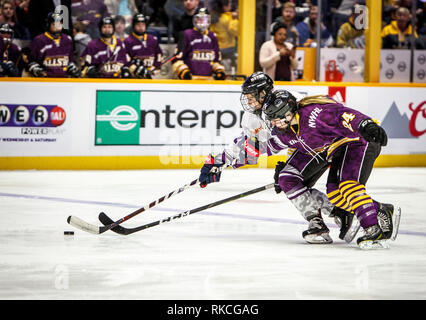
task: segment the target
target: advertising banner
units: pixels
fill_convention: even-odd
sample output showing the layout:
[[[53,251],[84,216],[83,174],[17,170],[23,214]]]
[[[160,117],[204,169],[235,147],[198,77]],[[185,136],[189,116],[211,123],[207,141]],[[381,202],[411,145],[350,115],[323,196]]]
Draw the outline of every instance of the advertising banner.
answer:
[[[169,157],[190,157],[198,157],[221,151],[242,133],[241,122],[243,111],[240,101],[241,84],[194,83],[190,85],[177,82],[173,83],[128,83],[124,82],[86,83],[54,82],[2,82],[0,88],[0,161],[15,157],[71,157],[68,162],[74,166],[75,161],[72,157],[98,157],[93,162],[94,167],[104,157],[150,157],[164,165],[170,163]],[[407,87],[351,85],[327,86],[322,84],[302,85],[295,83],[281,83],[275,88],[289,90],[299,99],[307,95],[325,94],[378,120],[387,131],[389,138],[388,145],[382,149],[382,155],[411,155],[426,154],[426,96],[424,87]]]

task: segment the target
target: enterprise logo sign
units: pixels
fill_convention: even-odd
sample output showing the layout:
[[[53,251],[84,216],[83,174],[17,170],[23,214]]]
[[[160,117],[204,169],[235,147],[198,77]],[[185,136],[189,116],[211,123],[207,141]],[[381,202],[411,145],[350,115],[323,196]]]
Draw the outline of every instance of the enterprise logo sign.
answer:
[[[96,126],[96,130],[95,145],[138,145],[140,132],[140,91],[97,91]]]
[[[122,131],[128,131],[134,129],[137,124],[138,119],[139,119],[137,111],[133,107],[125,105],[122,105],[115,108],[111,111],[109,115],[97,115],[96,120],[99,121],[104,121],[109,122],[111,126],[117,130]]]

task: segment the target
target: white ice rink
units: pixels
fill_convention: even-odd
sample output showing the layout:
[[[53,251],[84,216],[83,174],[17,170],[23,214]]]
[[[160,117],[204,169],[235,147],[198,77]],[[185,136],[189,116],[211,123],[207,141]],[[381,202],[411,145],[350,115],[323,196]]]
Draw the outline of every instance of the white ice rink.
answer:
[[[370,194],[375,200],[402,205],[402,215],[399,235],[389,250],[361,251],[354,242],[348,245],[338,238],[338,228],[330,218],[325,218],[335,243],[328,245],[309,245],[300,237],[307,225],[281,192],[278,196],[272,189],[127,236],[118,235],[110,231],[96,236],[67,225],[66,218],[72,214],[100,226],[97,216],[102,210],[116,220],[198,177],[199,170],[84,171],[0,171],[0,299],[198,299],[426,299],[426,168],[376,168],[366,186]],[[241,169],[224,171],[220,183],[213,184],[204,189],[193,187],[124,223],[123,226],[136,226],[163,218],[270,183],[273,176],[273,169]],[[325,191],[325,174],[317,185],[318,189]],[[64,237],[64,230],[76,231],[73,237]]]

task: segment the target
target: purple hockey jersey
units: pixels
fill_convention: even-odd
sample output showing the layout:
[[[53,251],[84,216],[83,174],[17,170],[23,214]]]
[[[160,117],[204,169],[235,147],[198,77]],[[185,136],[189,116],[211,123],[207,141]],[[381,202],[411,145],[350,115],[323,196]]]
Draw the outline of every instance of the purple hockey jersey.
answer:
[[[108,44],[102,39],[95,39],[91,41],[83,52],[82,55],[86,65],[93,65],[97,67],[102,78],[116,78],[121,76],[121,68],[129,63],[130,59],[126,51],[124,44],[114,36],[112,38],[113,45]]]
[[[3,51],[1,54],[1,60],[4,62],[11,61],[15,64],[16,64],[21,53],[21,48],[12,42],[12,43],[9,44],[5,46]],[[1,48],[0,51],[1,53]]]
[[[364,144],[368,143],[359,135],[358,126],[361,121],[369,117],[353,109],[344,106],[338,103],[334,104],[313,104],[302,107],[295,116],[298,122],[298,128],[297,132],[292,128],[283,133],[275,127],[272,131],[272,135],[268,142],[268,155],[274,154],[286,148],[294,148],[305,154],[309,154],[315,157],[326,150],[329,159],[337,148],[348,143],[356,142]]]
[[[63,33],[59,39],[55,39],[47,32],[34,38],[31,44],[31,52],[32,60],[38,63],[39,65],[44,67],[48,77],[68,77],[67,70],[69,63],[73,61],[73,42],[71,37]]]
[[[212,62],[220,62],[220,54],[217,37],[212,31],[207,31],[203,34],[194,29],[188,29],[184,31],[183,47],[181,50],[181,57],[179,56],[189,68],[193,75],[204,76],[212,76]]]
[[[161,64],[162,56],[162,51],[158,43],[157,39],[153,36],[146,33],[142,36],[139,36],[133,33],[125,39],[124,43],[126,47],[127,52],[132,59],[140,59],[143,63],[148,69],[159,68]]]

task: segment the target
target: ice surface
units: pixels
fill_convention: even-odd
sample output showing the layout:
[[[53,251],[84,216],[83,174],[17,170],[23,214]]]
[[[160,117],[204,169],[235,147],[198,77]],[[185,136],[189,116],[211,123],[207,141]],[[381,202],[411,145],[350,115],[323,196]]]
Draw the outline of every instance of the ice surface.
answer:
[[[331,218],[325,218],[335,243],[327,245],[309,245],[300,237],[307,224],[284,196],[269,190],[127,236],[122,236],[109,231],[98,236],[75,229],[65,222],[71,214],[98,225],[97,215],[103,211],[116,220],[198,177],[198,170],[85,171],[0,171],[0,299],[248,299],[426,299],[426,217],[424,208],[426,195],[426,168],[376,168],[367,184],[367,190],[376,200],[402,205],[402,215],[399,235],[388,250],[363,251],[359,249],[354,241],[349,245],[338,238],[338,230]],[[273,169],[230,169],[223,172],[221,181],[204,189],[193,187],[126,222],[123,226],[136,226],[163,218],[270,183],[273,176]],[[325,174],[317,185],[318,189],[325,191]],[[64,236],[64,230],[75,230],[75,236]]]

